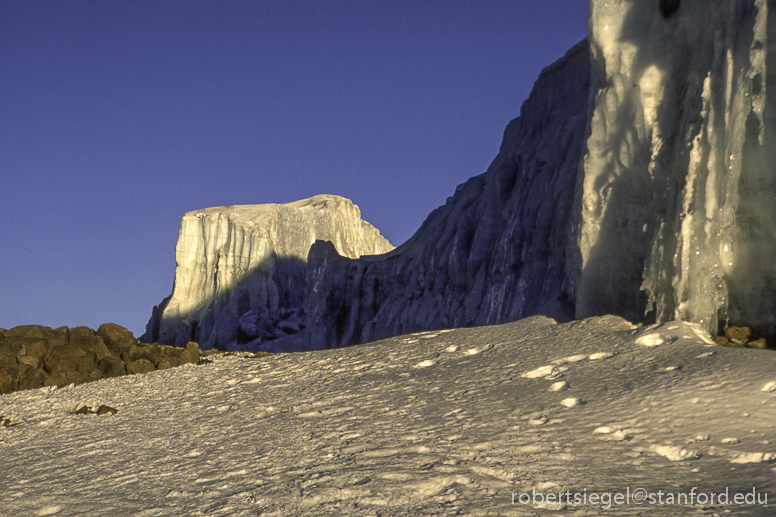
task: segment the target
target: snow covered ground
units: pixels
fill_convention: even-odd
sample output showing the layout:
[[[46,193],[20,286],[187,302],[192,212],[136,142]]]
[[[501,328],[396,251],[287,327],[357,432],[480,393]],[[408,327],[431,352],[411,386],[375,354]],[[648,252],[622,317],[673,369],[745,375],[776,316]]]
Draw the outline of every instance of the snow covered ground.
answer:
[[[770,461],[776,458],[776,355],[769,351],[728,349],[709,344],[692,326],[680,322],[636,329],[620,318],[606,317],[561,324],[541,316],[505,325],[414,334],[350,348],[256,358],[248,354],[214,358],[213,362],[57,389],[43,389],[0,396],[0,423],[19,424],[0,428],[0,515],[17,517],[31,515],[386,516],[449,515],[773,515],[776,498],[776,474]],[[117,414],[73,414],[82,405],[116,407]],[[729,504],[718,504],[721,492]]]

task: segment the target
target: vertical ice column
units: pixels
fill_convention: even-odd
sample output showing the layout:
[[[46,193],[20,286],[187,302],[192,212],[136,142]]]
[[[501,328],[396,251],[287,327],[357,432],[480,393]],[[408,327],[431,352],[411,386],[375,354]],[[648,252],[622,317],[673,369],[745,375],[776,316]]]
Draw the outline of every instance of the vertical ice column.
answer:
[[[703,2],[683,1],[667,17],[658,0],[592,0],[589,33],[593,63],[593,86],[590,130],[583,162],[578,238],[582,264],[577,301],[578,317],[609,312],[640,320],[651,309],[659,322],[675,318],[698,322],[714,333],[719,319],[749,324],[768,334],[776,334],[774,319],[776,284],[776,261],[767,259],[776,249],[772,228],[776,222],[776,187],[773,176],[772,102],[768,94],[769,31],[773,25],[766,0],[710,0]]]
[[[733,223],[727,231],[723,259],[728,295],[726,316],[732,324],[748,323],[769,336],[776,337],[776,228],[776,139],[774,133],[776,129],[776,6],[773,1],[760,0],[755,2],[756,16],[753,22],[753,37],[749,46],[741,47],[739,59],[743,62],[749,57],[749,67],[742,66],[738,96],[742,111],[736,119],[737,143],[729,148],[729,155],[739,160],[735,167],[740,167],[736,185],[736,203],[733,209]]]

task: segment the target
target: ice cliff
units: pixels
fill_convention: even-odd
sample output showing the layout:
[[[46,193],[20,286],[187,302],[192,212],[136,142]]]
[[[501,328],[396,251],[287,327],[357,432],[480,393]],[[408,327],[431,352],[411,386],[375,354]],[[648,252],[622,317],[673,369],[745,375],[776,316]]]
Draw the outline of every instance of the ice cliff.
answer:
[[[308,266],[309,295],[307,301],[308,328],[291,343],[276,342],[265,349],[295,346],[310,348],[363,342],[417,330],[490,324],[511,321],[537,313],[573,318],[574,281],[576,264],[573,208],[577,176],[587,125],[589,86],[589,55],[586,41],[571,49],[564,58],[542,72],[529,99],[522,105],[521,116],[508,125],[499,153],[486,172],[461,184],[443,206],[433,211],[411,239],[386,256],[355,260],[340,257],[330,245],[318,241],[311,251]]]
[[[590,1],[591,81],[590,124],[581,171],[578,240],[582,264],[576,301],[577,317],[611,312],[636,321],[652,310],[657,321],[676,319],[698,322],[714,333],[719,323],[748,324],[770,336],[776,335],[776,238],[776,190],[774,129],[776,74],[776,4],[762,0],[607,0]]]
[[[233,345],[269,350],[301,350],[353,344],[413,331],[507,322],[538,313],[565,318],[615,314],[636,321],[679,319],[699,323],[715,334],[720,324],[749,325],[765,335],[776,338],[776,192],[773,89],[776,85],[776,6],[763,0],[591,0],[588,38],[542,72],[519,116],[507,126],[499,153],[486,172],[460,185],[447,203],[433,212],[409,241],[385,255],[355,258],[363,253],[348,253],[337,240],[308,233],[293,255],[300,268],[258,291],[265,294],[213,299],[222,279],[190,301],[183,279],[166,305],[152,317],[147,336],[168,340],[181,331],[190,339],[189,321],[200,333],[215,326],[211,319],[227,313],[230,327],[244,333]],[[267,321],[266,307],[284,307],[295,316],[289,332],[278,333]],[[211,241],[240,231],[213,224]],[[239,251],[244,263],[274,252]],[[234,332],[205,341],[223,344]],[[179,243],[178,255],[188,256],[187,245]],[[284,232],[303,232],[307,229],[286,226]],[[218,309],[203,314],[201,304]],[[202,270],[193,277],[213,275]]]
[[[304,328],[302,308],[306,290],[305,265],[310,246],[319,238],[328,241],[344,256],[355,258],[363,255],[384,253],[394,248],[373,226],[362,220],[359,208],[347,199],[330,195],[321,195],[286,204],[244,205],[208,208],[184,213],[176,249],[176,267],[173,291],[153,312],[142,341],[182,345],[189,341],[198,341],[203,348],[235,346],[252,340],[272,339]]]

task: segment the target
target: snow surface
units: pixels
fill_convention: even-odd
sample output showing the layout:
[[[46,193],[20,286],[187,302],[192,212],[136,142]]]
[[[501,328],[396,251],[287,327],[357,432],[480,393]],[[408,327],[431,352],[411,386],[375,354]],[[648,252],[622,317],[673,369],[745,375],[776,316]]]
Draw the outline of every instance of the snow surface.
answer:
[[[294,354],[212,356],[213,362],[57,389],[46,388],[0,396],[0,423],[20,425],[0,428],[0,515],[209,515],[341,516],[496,515],[602,515],[602,505],[513,504],[513,494],[536,492],[656,490],[667,492],[759,492],[776,501],[775,459],[776,357],[768,351],[717,348],[699,328],[684,322],[637,328],[613,315],[563,324],[539,316],[498,326],[418,333],[353,347]],[[647,505],[612,506],[611,515],[718,515],[730,511],[738,515],[773,515],[770,505]],[[116,415],[77,415],[72,412],[82,405],[118,408]]]

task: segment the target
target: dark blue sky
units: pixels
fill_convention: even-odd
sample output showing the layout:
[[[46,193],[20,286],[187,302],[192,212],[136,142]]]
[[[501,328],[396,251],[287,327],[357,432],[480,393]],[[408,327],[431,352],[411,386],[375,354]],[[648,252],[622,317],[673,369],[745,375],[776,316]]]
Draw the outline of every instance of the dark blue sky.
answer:
[[[505,125],[516,116],[540,71],[586,35],[587,0],[390,0],[175,1],[3,0],[0,6],[0,174],[3,180],[0,207],[0,328],[32,323],[58,327],[118,322],[139,336],[154,306],[171,292],[175,268],[174,251],[181,216],[186,211],[218,205],[287,202],[322,193],[344,195],[361,207],[362,215],[397,246],[411,236],[431,210],[444,203],[458,184],[485,170],[496,154]]]

